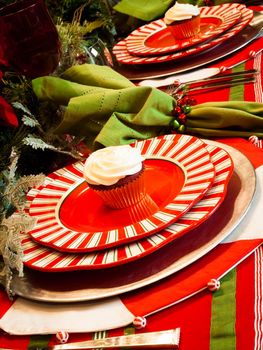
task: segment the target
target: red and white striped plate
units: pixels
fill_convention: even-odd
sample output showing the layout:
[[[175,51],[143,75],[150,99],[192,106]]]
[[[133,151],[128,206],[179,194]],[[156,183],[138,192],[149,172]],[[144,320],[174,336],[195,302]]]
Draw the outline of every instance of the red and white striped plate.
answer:
[[[212,48],[221,43],[232,37],[238,33],[245,28],[248,23],[252,20],[253,16],[253,11],[245,7],[241,4],[238,4],[236,9],[240,9],[241,15],[241,19],[229,29],[222,34],[206,42],[201,43],[187,49],[172,53],[155,56],[142,57],[130,54],[127,48],[127,43],[125,39],[116,44],[113,49],[113,53],[119,63],[130,65],[141,64],[151,64],[160,63],[164,62],[171,61],[183,58],[193,55],[193,58],[198,53],[208,49]]]
[[[134,144],[146,158],[145,165],[145,176],[147,192],[155,206],[154,212],[148,214],[141,220],[135,220],[131,208],[116,210],[107,207],[96,193],[91,190],[83,178],[83,162],[79,162],[61,169],[58,177],[50,184],[43,186],[31,204],[29,210],[30,215],[38,217],[36,224],[30,235],[34,240],[44,245],[50,246],[58,250],[70,252],[85,252],[103,249],[140,239],[164,228],[177,220],[197,202],[207,191],[212,185],[215,175],[215,170],[204,142],[194,136],[178,135],[169,135],[143,141],[139,141]]]
[[[147,56],[174,52],[185,49],[191,46],[199,44],[209,39],[211,39],[223,33],[237,22],[241,17],[240,6],[236,3],[230,3],[209,7],[200,7],[200,32],[193,37],[180,40],[175,39],[162,19],[151,22],[133,31],[126,39],[126,43],[127,49],[131,54],[141,56]]]
[[[54,272],[75,270],[96,269],[111,267],[134,261],[156,251],[170,242],[180,237],[203,222],[210,217],[223,201],[227,190],[228,183],[233,171],[233,164],[231,159],[227,152],[218,147],[210,144],[207,148],[209,152],[216,171],[216,175],[215,180],[212,186],[201,200],[197,203],[175,223],[161,231],[131,243],[126,244],[110,249],[93,252],[85,254],[77,254],[61,252],[42,246],[35,242],[27,235],[25,235],[22,244],[24,255],[24,264],[31,268],[46,271],[50,271]]]

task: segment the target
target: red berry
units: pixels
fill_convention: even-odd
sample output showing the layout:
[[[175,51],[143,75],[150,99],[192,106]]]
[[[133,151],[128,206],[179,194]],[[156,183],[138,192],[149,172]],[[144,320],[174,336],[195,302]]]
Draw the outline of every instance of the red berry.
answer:
[[[187,117],[186,114],[183,113],[179,115],[178,120],[181,124],[185,124],[186,122]]]
[[[184,105],[185,103],[184,104],[184,100],[185,99],[181,98],[177,100],[177,105],[180,106]]]
[[[183,98],[185,106],[186,105],[191,105],[189,106],[194,105],[196,104],[196,99],[192,97],[188,96],[186,96]]]
[[[182,110],[181,112],[181,107],[177,105],[174,109],[173,111],[173,115],[176,117],[177,117],[181,114]]]

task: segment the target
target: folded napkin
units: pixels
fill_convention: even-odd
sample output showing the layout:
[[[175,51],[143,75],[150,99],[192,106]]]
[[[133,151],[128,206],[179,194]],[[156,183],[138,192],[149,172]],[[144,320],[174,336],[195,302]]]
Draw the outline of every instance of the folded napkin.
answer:
[[[86,144],[92,149],[97,148],[101,145],[106,146],[130,143],[138,139],[144,139],[157,136],[162,133],[172,119],[172,111],[176,103],[172,97],[161,91],[150,87],[137,87],[127,79],[109,67],[89,64],[74,66],[69,69],[63,74],[61,78],[49,76],[35,79],[32,83],[34,91],[40,100],[48,100],[56,102],[57,104],[67,106],[61,123],[55,131],[57,133],[66,133],[86,137]]]
[[[261,103],[240,101],[229,101],[227,102],[208,102],[193,106],[187,122],[187,132],[208,137],[248,137],[255,133],[258,137],[263,137],[263,104]]]
[[[85,141],[90,149],[96,149],[103,146],[107,146],[131,143],[139,139],[145,139],[167,133],[174,118],[172,114],[177,101],[166,93],[152,87],[144,86],[136,86],[126,78],[109,67],[89,64],[70,67],[60,78],[51,76],[36,78],[32,83],[34,92],[40,100],[45,101],[49,100],[66,107],[62,120],[54,133],[65,133],[85,137]],[[232,101],[230,102],[205,103],[193,106],[187,117],[187,126],[186,133],[207,137],[248,137],[252,135],[263,136],[263,103]]]
[[[119,12],[138,18],[143,20],[148,21],[152,20],[163,15],[165,11],[169,8],[170,5],[174,4],[174,0],[121,0],[118,4],[114,6],[114,9]]]

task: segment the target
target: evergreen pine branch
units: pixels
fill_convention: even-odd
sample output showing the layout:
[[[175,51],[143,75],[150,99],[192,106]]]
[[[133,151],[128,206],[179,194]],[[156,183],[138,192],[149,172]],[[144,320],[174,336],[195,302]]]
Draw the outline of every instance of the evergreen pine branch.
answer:
[[[31,146],[34,149],[40,149],[44,151],[45,149],[52,150],[52,151],[68,155],[76,159],[82,159],[81,155],[75,150],[74,149],[68,150],[61,148],[62,144],[59,146],[55,146],[32,134],[29,134],[23,141],[25,145]],[[57,140],[59,139],[54,136],[52,135],[53,141],[55,137]],[[69,148],[69,143],[64,142]],[[58,140],[62,143],[61,139]]]
[[[24,144],[29,146],[33,148],[34,149],[39,149],[43,150],[47,149],[51,149],[51,146],[44,141],[40,138],[35,135],[31,134],[28,134],[23,140],[23,142]]]
[[[38,101],[33,91],[31,79],[13,72],[5,71],[1,84],[1,95],[12,105],[19,121],[19,128],[0,128],[0,254],[4,258],[0,277],[5,279],[6,288],[9,292],[13,269],[17,270],[22,275],[23,264],[22,259],[21,232],[27,232],[33,224],[34,218],[26,215],[24,211],[26,200],[26,193],[30,188],[39,186],[44,180],[44,171],[60,168],[69,157],[62,157],[60,153],[76,159],[83,159],[76,148],[82,138],[74,137],[65,138],[52,133],[60,121],[62,107],[52,102]],[[82,44],[87,45],[87,37],[100,37],[104,42],[113,43],[112,38],[116,33],[110,8],[107,0],[45,0],[46,5],[58,28],[62,47],[62,59],[58,68],[52,75],[59,76],[61,72],[78,62],[76,58],[82,51]],[[0,0],[0,8],[15,1],[13,0]],[[39,163],[37,161],[38,153],[42,154],[43,150],[44,154]],[[34,173],[39,175],[24,175]]]
[[[9,182],[4,193],[4,198],[8,200],[18,211],[18,212],[22,213],[24,209],[25,205],[25,193],[27,193],[30,188],[37,187],[41,185],[44,182],[45,176],[44,174],[40,174],[38,175],[21,176],[14,184],[13,181]]]
[[[22,118],[22,122],[25,123],[23,124],[32,128],[36,127],[40,127],[40,123],[38,122],[34,116],[23,115]]]
[[[20,102],[16,102],[18,101],[14,102],[13,101],[12,106],[15,108],[19,110],[22,110],[26,115],[33,116],[29,109]]]
[[[13,181],[15,179],[16,175],[17,166],[18,158],[19,156],[14,148],[13,147],[11,154],[10,159],[11,157],[11,163],[9,169],[9,181]]]
[[[26,213],[17,214],[19,213],[15,213],[7,219],[4,219],[0,225],[0,253],[3,258],[3,264],[0,265],[0,281],[5,287],[8,294],[11,298],[13,294],[11,288],[11,282],[13,273],[13,269],[14,270],[18,271],[18,274],[21,278],[23,275],[23,252],[21,244],[21,240],[24,234],[30,231],[34,227],[36,220],[35,218],[25,214]]]

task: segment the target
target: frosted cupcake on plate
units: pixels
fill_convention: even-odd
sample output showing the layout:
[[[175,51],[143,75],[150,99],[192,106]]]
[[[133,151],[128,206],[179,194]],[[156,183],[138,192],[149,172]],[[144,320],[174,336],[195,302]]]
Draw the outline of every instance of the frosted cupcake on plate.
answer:
[[[90,154],[84,165],[84,171],[83,175],[90,188],[98,194],[104,201],[107,206],[116,209],[127,208],[139,202],[145,197],[146,193],[144,178],[144,173],[145,169],[144,164],[144,159],[139,150],[128,145],[123,145],[121,146],[111,146],[96,151]]]
[[[175,5],[170,8],[165,14],[164,18],[164,22],[171,32],[174,38],[180,40],[189,38],[194,36],[198,34],[200,30],[200,12],[198,7],[190,4],[181,4],[176,2]]]

